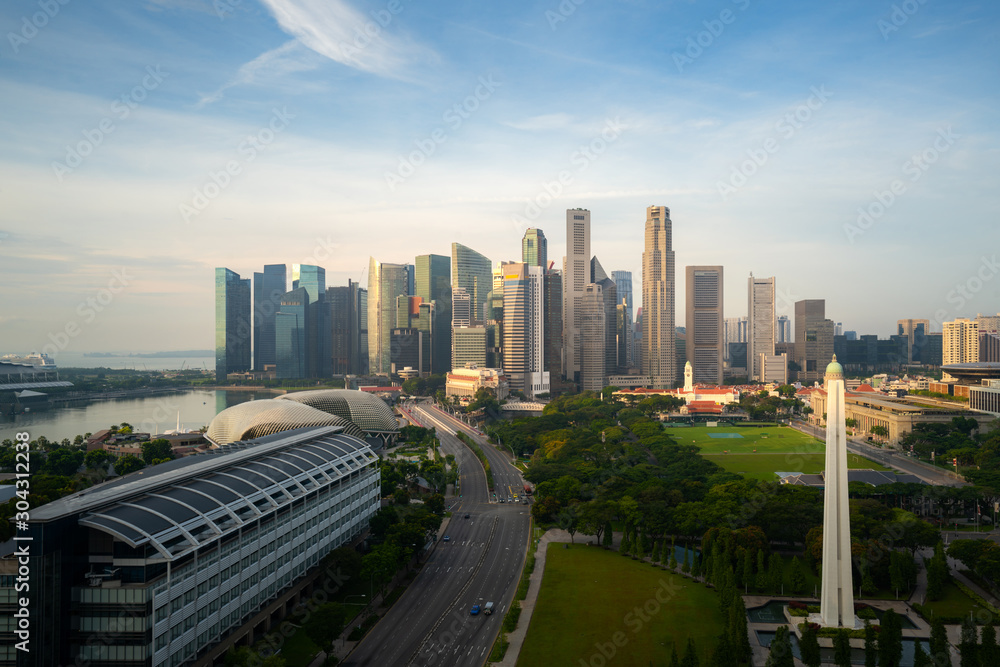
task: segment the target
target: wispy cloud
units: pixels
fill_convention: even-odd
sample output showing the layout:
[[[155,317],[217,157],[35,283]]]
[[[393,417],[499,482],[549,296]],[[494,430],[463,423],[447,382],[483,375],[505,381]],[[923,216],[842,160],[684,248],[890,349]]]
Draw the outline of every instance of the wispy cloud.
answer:
[[[280,46],[266,52],[241,66],[234,77],[213,92],[203,95],[196,106],[200,108],[220,100],[228,89],[238,85],[251,85],[263,80],[272,80],[294,72],[312,69],[316,66],[300,56],[300,43],[296,40],[291,40]]]
[[[517,130],[531,131],[565,129],[573,123],[573,118],[570,114],[564,113],[554,113],[534,116],[518,121],[512,121],[506,122],[503,124]]]

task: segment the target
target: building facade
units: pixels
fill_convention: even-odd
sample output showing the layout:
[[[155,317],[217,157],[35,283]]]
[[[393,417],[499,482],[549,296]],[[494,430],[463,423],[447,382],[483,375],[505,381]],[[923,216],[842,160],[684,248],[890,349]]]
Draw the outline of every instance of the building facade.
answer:
[[[216,381],[225,384],[228,373],[241,373],[251,369],[251,336],[252,332],[251,307],[251,279],[241,279],[237,273],[225,268],[215,268],[215,335]]]
[[[253,367],[255,371],[264,371],[267,366],[273,366],[276,362],[275,333],[275,319],[281,296],[287,291],[287,269],[283,263],[273,265],[265,265],[263,272],[255,272],[253,279],[254,322],[253,329]]]
[[[434,303],[434,325],[431,334],[431,373],[436,374],[443,374],[452,368],[451,353],[451,333],[452,323],[451,300],[451,261],[449,257],[441,255],[422,255],[415,258],[415,295],[422,298],[423,303]]]
[[[544,365],[544,281],[543,270],[540,266],[523,263],[504,263],[503,308],[503,369],[512,390],[521,391],[530,397],[549,392],[548,372]]]
[[[580,390],[601,391],[606,384],[605,351],[606,338],[605,307],[601,285],[592,283],[584,286],[583,297],[579,308],[580,324],[581,354]]]
[[[585,288],[590,282],[590,211],[585,209],[569,209],[566,213],[566,252],[563,269],[563,359],[564,375],[567,381],[579,384],[581,369],[581,308]]]
[[[950,322],[943,322],[943,348],[942,352],[944,365],[964,363],[974,363],[979,361],[979,330],[977,321],[964,318],[959,318]]]
[[[670,388],[675,385],[678,375],[675,326],[675,260],[672,245],[672,223],[668,206],[649,206],[647,212],[643,258],[642,291],[643,313],[641,367],[641,374],[650,377],[653,388]]]
[[[391,330],[396,327],[396,309],[398,296],[412,294],[408,289],[412,273],[410,265],[381,263],[372,257],[369,264],[368,281],[368,316],[367,320],[369,373],[387,375],[391,369]]]
[[[468,326],[482,322],[486,300],[489,293],[492,289],[492,263],[489,258],[459,243],[452,243],[451,268],[452,287],[463,289],[469,295],[470,301],[471,322]]]
[[[635,340],[634,331],[634,314],[632,271],[614,270],[611,275],[616,285],[617,295],[617,301],[619,305],[624,305],[625,309],[624,318],[625,322],[624,326],[627,330],[628,335],[620,331],[619,336],[624,336],[619,342],[620,347],[624,347],[624,359],[618,365],[626,369],[636,367],[634,349]]]
[[[823,380],[827,360],[831,359],[834,353],[834,321],[825,318],[825,300],[819,299],[801,300],[795,303],[795,362],[797,366],[796,379],[804,383]]]
[[[530,228],[526,230],[522,240],[522,262],[534,266],[540,267],[545,271],[548,267],[547,240],[542,230],[534,228]]]
[[[292,290],[282,295],[276,317],[276,377],[280,379],[289,379],[310,377],[308,370],[308,330],[310,323],[310,312],[307,289],[301,287]]]
[[[774,356],[775,336],[775,278],[756,278],[751,274],[748,280],[747,356],[748,379],[762,381],[762,369],[760,365],[760,355]]]
[[[478,327],[457,327],[452,330],[453,354],[454,368],[464,368],[469,365],[482,368],[487,368],[487,329],[483,326]]]
[[[723,266],[686,266],[686,357],[692,364],[695,383],[720,385],[723,380],[724,337],[723,296]]]

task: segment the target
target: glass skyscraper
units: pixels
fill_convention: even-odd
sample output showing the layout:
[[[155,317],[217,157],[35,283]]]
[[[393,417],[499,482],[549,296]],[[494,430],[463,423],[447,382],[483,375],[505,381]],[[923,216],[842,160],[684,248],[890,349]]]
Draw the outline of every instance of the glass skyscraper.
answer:
[[[241,279],[238,274],[226,268],[216,268],[215,275],[216,334],[215,339],[216,363],[216,382],[224,383],[228,374],[249,371],[251,364],[251,334],[252,330],[251,309],[251,279]]]
[[[307,376],[307,335],[309,306],[307,290],[301,287],[284,294],[281,299],[276,319],[276,351],[277,359],[276,378],[302,378]]]
[[[463,289],[469,294],[471,301],[472,325],[483,320],[484,312],[484,306],[487,296],[492,289],[493,279],[492,264],[489,258],[459,243],[452,243],[451,272],[453,287]]]
[[[286,273],[286,265],[281,264],[265,265],[263,273],[255,271],[253,281],[254,312],[253,323],[253,369],[261,372],[266,365],[276,364],[275,339],[275,318],[281,297],[287,290]]]
[[[431,373],[436,374],[446,373],[452,368],[451,359],[451,334],[452,318],[451,295],[451,262],[449,257],[440,255],[422,255],[415,258],[415,295],[422,298],[424,303],[434,302],[434,320],[431,335]]]
[[[317,301],[320,296],[325,294],[326,290],[325,269],[314,265],[297,264],[293,264],[292,273],[292,289],[302,288],[306,289],[310,303]]]
[[[368,329],[369,373],[374,374],[389,374],[391,370],[391,330],[396,327],[396,298],[401,295],[409,295],[408,288],[411,283],[412,265],[380,263],[371,256],[369,265],[368,284]]]
[[[542,230],[534,228],[530,228],[526,230],[522,240],[522,262],[532,266],[540,266],[544,270],[548,268],[547,245],[547,240]]]

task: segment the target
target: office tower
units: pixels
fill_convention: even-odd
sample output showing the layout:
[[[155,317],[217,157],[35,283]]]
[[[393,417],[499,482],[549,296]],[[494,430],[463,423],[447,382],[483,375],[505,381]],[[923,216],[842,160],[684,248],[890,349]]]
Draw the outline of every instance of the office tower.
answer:
[[[600,391],[605,385],[605,347],[606,339],[605,306],[601,285],[591,283],[584,285],[583,293],[577,313],[579,317],[581,347],[579,381],[581,390]]]
[[[298,264],[293,264],[292,269],[292,289],[302,288],[306,289],[310,303],[316,301],[320,295],[325,294],[326,290],[325,269],[314,265]]]
[[[358,308],[358,283],[348,280],[348,286],[327,287],[327,298],[331,311],[331,374],[336,375],[357,374],[361,372],[359,351],[360,337],[360,326]]]
[[[834,321],[825,318],[825,300],[819,299],[801,300],[795,303],[795,362],[798,367],[796,379],[803,382],[814,382],[823,378],[824,360],[832,358],[833,353]]]
[[[942,351],[943,365],[974,363],[979,362],[979,333],[977,321],[964,318],[958,318],[950,322],[943,322],[943,347]]]
[[[526,230],[522,240],[522,262],[535,266],[539,266],[544,270],[548,268],[547,245],[547,240],[542,230],[534,228],[530,228]]]
[[[930,331],[929,319],[901,319],[897,321],[897,334],[906,336],[908,340],[907,362],[912,363],[919,360],[919,351],[923,347],[922,343],[923,339]]]
[[[418,331],[422,332],[423,336],[421,340],[423,365],[419,367],[420,372],[425,375],[433,374],[433,334],[438,328],[437,305],[436,301],[418,303],[418,314],[415,320],[415,325]],[[449,343],[448,361],[450,365],[450,341]],[[450,317],[448,329],[450,330]]]
[[[981,314],[977,314],[976,320],[979,333],[996,334],[1000,335],[1000,312],[996,316],[985,316]]]
[[[693,383],[721,384],[723,379],[724,333],[723,328],[723,266],[686,266],[686,357],[693,365]]]
[[[452,288],[452,321],[453,327],[468,327],[472,325],[472,310],[471,297],[467,291],[461,288]]]
[[[632,271],[616,270],[611,273],[616,286],[618,303],[625,306],[625,316],[629,333],[625,341],[625,369],[635,366],[633,346],[634,342],[633,328],[634,322]]]
[[[251,363],[251,334],[252,330],[251,309],[251,294],[250,279],[241,279],[238,274],[226,268],[215,268],[215,312],[216,382],[225,383],[228,374],[249,371]]]
[[[329,378],[332,374],[332,312],[331,305],[326,296],[325,286],[316,299],[310,299],[308,306],[309,314],[307,319],[308,323],[306,349],[306,361],[305,376],[312,378]]]
[[[747,365],[748,379],[762,381],[762,370],[760,366],[760,355],[764,354],[770,356],[774,355],[775,337],[775,278],[754,278],[751,272],[748,282],[748,300]],[[832,349],[827,357],[832,354]]]
[[[979,356],[978,361],[994,363],[1000,361],[1000,314],[993,316],[985,316],[981,314],[977,314],[976,320],[979,336]]]
[[[581,351],[580,316],[579,310],[584,293],[584,289],[589,282],[590,266],[590,212],[585,209],[568,209],[566,215],[566,254],[563,269],[563,317],[564,337],[563,362],[565,378],[570,382],[579,383],[581,368],[580,355]]]
[[[452,287],[464,289],[471,299],[471,317],[474,324],[481,322],[487,297],[492,288],[492,263],[489,258],[459,243],[452,243],[451,268],[451,277]]]
[[[543,276],[544,294],[543,315],[545,320],[544,327],[544,368],[549,374],[551,397],[559,396],[563,389],[562,382],[563,324],[563,295],[562,272],[548,269]]]
[[[504,364],[503,348],[504,326],[504,267],[512,262],[494,262],[492,270],[492,289],[487,296],[482,315],[483,321],[487,330],[487,355],[489,368],[502,369]]]
[[[464,368],[471,365],[481,368],[489,368],[487,353],[487,327],[479,327],[457,327],[452,330],[453,354],[453,362],[454,368]]]
[[[358,357],[359,363],[357,373],[360,375],[368,375],[370,371],[369,362],[368,299],[368,290],[365,288],[357,287],[357,294],[358,339]]]
[[[452,369],[451,354],[451,330],[452,326],[451,287],[451,261],[449,257],[441,255],[422,255],[415,258],[415,295],[421,297],[424,303],[434,303],[434,329],[431,333],[431,373],[436,374],[443,374]]]
[[[396,298],[396,313],[393,325],[394,328],[408,328],[415,325],[416,321],[419,316],[419,307],[422,302],[421,298],[416,296],[398,295]]]
[[[724,362],[727,366],[731,365],[730,351],[730,344],[735,343],[745,343],[747,338],[747,317],[733,317],[731,318],[724,318],[723,323],[724,351]]]
[[[429,360],[424,356],[429,347],[429,340],[425,339],[426,333],[412,327],[396,327],[391,330],[391,350],[390,355],[391,361],[390,374],[396,375],[405,368],[410,368],[426,376],[423,369],[429,365]]]
[[[845,339],[849,341],[858,340],[858,336],[857,331],[849,330],[844,332]]]
[[[381,263],[372,258],[370,258],[368,281],[368,324],[369,374],[388,374],[391,369],[391,331],[396,325],[396,298],[400,295],[408,295],[408,283],[412,274],[410,265]]]
[[[309,296],[306,288],[300,286],[284,294],[281,298],[276,319],[276,377],[280,379],[304,378],[309,376],[308,367],[308,358]]]
[[[776,318],[776,329],[775,333],[776,343],[789,343],[793,342],[791,321],[788,316],[783,315]]]
[[[642,291],[643,313],[642,374],[651,377],[652,388],[672,388],[677,380],[675,316],[675,279],[674,252],[672,248],[672,225],[668,206],[649,206],[647,210],[643,258]]]
[[[841,322],[836,322],[834,332],[835,336],[843,335],[843,326]]]
[[[544,335],[544,320],[543,313],[544,297],[543,268],[523,263],[507,263],[503,265],[504,280],[503,369],[512,390],[518,390],[532,397],[540,393],[549,393],[549,376],[543,365]]]
[[[590,267],[590,282],[599,284],[603,280],[608,279],[609,277],[598,259],[595,254],[595,256],[591,258]]]
[[[642,368],[642,342],[643,338],[642,334],[643,318],[642,309],[641,307],[636,310],[635,316],[633,344],[632,348],[633,362],[634,367]]]
[[[287,290],[286,266],[282,263],[273,265],[264,265],[264,272],[255,272],[253,280],[254,301],[253,338],[253,368],[257,371],[264,371],[266,366],[273,366],[276,362],[275,339],[275,318],[281,297]]]
[[[616,285],[603,268],[596,256],[591,259],[590,268],[590,282],[601,286],[605,307],[605,322],[606,330],[605,353],[605,375],[609,375],[615,372],[617,368],[617,306],[619,302]]]
[[[686,329],[678,326],[675,330],[675,363],[677,370],[677,374],[674,380],[674,385],[681,385],[684,381],[684,373],[688,360],[686,351],[687,345],[686,341],[687,339]]]

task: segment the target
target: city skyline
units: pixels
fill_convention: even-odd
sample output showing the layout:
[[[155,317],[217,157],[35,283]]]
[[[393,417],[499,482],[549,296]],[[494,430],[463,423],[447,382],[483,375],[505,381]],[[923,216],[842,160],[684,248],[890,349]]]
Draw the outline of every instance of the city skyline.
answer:
[[[998,8],[922,3],[913,14],[893,18],[892,5],[761,6],[748,2],[640,7],[582,5],[566,16],[558,6],[512,5],[449,11],[406,4],[384,27],[373,22],[378,6],[291,0],[215,4],[198,0],[152,0],[146,4],[64,4],[40,29],[31,25],[35,5],[3,7],[0,79],[10,95],[1,131],[0,254],[6,267],[0,333],[8,352],[40,350],[55,336],[69,352],[211,348],[211,275],[221,265],[248,276],[273,261],[324,266],[328,285],[365,284],[366,257],[401,264],[460,242],[502,261],[516,261],[526,228],[546,230],[550,261],[566,254],[561,221],[565,208],[587,208],[592,214],[592,245],[607,270],[628,270],[641,281],[642,208],[661,204],[672,209],[677,265],[722,264],[730,278],[724,310],[742,315],[738,281],[752,272],[777,279],[777,314],[791,315],[795,300],[823,298],[831,318],[853,331],[891,335],[900,317],[942,321],[996,312],[1000,266],[983,248],[995,247],[998,196],[990,178],[997,164],[993,67],[999,47],[993,37]],[[923,267],[905,281],[873,280],[896,256]],[[845,258],[841,275],[832,283],[807,268],[832,251]],[[172,312],[186,312],[185,327],[158,326],[134,343],[134,322],[161,321]],[[379,36],[350,59],[339,48],[370,23]],[[951,232],[950,219],[983,234],[979,245]]]

